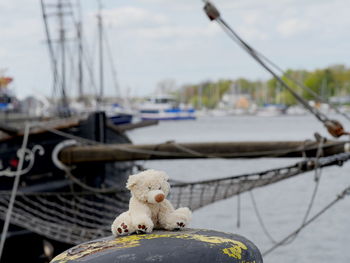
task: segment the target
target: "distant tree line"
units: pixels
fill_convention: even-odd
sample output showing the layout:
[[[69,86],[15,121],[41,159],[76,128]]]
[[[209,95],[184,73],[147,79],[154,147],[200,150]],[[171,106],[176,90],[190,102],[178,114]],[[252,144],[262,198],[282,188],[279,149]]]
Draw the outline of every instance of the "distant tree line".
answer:
[[[259,105],[266,103],[273,103],[284,104],[289,106],[297,103],[293,96],[278,83],[276,79],[270,79],[266,81],[254,81],[242,78],[231,80],[227,79],[214,82],[208,81],[197,84],[184,85],[174,93],[182,103],[190,103],[197,108],[203,107],[208,108],[215,108],[226,93],[234,94],[247,95],[253,101]],[[322,69],[318,69],[313,71],[301,70],[294,70],[290,69],[281,77],[286,83],[304,98],[308,100],[317,100],[312,93],[315,93],[325,101],[328,101],[330,97],[350,95],[350,68],[343,65],[335,65]],[[290,79],[292,79],[309,88],[312,92],[302,88]]]

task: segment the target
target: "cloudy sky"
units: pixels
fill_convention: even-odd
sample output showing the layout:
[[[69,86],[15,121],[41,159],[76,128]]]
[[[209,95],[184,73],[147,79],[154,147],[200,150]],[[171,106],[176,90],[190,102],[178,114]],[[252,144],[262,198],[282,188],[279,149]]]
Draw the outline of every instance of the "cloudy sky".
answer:
[[[224,33],[218,25],[209,21],[202,10],[203,4],[201,0],[130,0],[126,1],[102,0],[104,10],[103,14],[120,86],[123,94],[144,95],[152,93],[159,82],[165,79],[173,79],[179,85],[223,78],[231,78],[244,77],[252,79],[266,79],[270,77]],[[343,0],[268,0],[264,1],[256,0],[235,1],[231,0],[214,0],[222,15],[223,19],[254,47],[283,68],[301,68],[311,70],[341,63],[349,66],[350,56],[350,37],[349,0]],[[0,69],[7,69],[6,73],[14,78],[13,88],[20,98],[30,94],[51,95],[52,79],[40,7],[40,0],[5,0],[0,2],[1,41],[0,46]],[[96,36],[96,0],[82,0],[86,39],[91,40]],[[112,82],[106,79],[106,94],[115,95]],[[90,50],[95,50],[96,41],[90,40]]]

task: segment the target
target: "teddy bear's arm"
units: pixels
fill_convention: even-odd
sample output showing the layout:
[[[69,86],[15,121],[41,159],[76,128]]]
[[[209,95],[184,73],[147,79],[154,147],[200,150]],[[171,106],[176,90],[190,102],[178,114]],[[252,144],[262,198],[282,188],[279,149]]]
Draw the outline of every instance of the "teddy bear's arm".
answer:
[[[169,200],[165,199],[160,205],[160,212],[162,215],[166,215],[170,214],[175,210],[173,206]]]
[[[161,228],[163,228],[167,230],[173,230],[176,224],[174,226],[174,221],[172,217],[172,213],[174,212],[174,208],[172,204],[166,199],[160,204],[160,208],[158,216],[158,224],[159,224]]]
[[[136,198],[132,197],[130,200],[129,206],[129,210],[133,225],[138,230],[146,232],[151,232],[153,229],[154,224],[153,223],[151,217],[151,211],[149,207],[145,204],[137,200]]]
[[[130,200],[129,205],[129,211],[130,211],[132,216],[137,216],[137,214],[139,214],[146,215],[150,217],[151,215],[151,211],[149,207],[145,204],[141,202],[134,197],[133,196]]]

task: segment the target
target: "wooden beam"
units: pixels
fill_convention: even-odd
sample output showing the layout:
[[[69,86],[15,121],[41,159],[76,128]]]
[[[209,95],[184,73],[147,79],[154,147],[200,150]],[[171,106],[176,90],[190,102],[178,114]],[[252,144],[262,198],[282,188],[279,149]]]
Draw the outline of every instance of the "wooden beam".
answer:
[[[0,131],[1,131],[7,134],[12,136],[13,135],[17,135],[19,133],[19,129],[16,128],[8,125],[4,123],[0,123]]]
[[[74,146],[63,149],[60,153],[59,158],[66,164],[71,164],[87,162],[105,162],[146,160],[169,159],[213,158],[248,158],[271,157],[304,157],[302,156],[315,157],[319,146],[319,142],[289,141],[264,142],[258,141],[256,142],[216,142],[194,143],[186,143],[180,144],[171,142],[160,144],[145,144],[139,145],[125,144],[87,146]],[[343,142],[330,141],[325,143],[322,148],[323,152],[323,156],[327,156],[348,151],[350,144],[349,142]]]
[[[37,134],[45,133],[48,132],[48,129],[52,129],[59,130],[71,128],[79,125],[79,124],[82,119],[78,117],[71,117],[73,118],[61,119],[53,120],[45,122],[38,122],[37,124],[33,123],[34,127],[32,127],[30,131],[30,135]],[[1,137],[0,138],[0,142],[3,142],[16,137],[22,137],[24,133],[24,129],[18,129],[17,133],[14,133],[10,134],[6,132],[9,135],[5,135]]]

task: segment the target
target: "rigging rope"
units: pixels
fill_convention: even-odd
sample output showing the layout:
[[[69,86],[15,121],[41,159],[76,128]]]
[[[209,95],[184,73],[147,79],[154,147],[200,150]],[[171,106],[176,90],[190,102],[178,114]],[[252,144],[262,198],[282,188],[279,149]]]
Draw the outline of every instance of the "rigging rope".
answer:
[[[253,206],[255,213],[257,217],[259,223],[263,230],[263,231],[268,238],[273,244],[277,243],[277,242],[272,236],[268,230],[263,220],[257,205],[255,198],[253,194],[253,191],[249,191],[249,193]]]
[[[111,73],[112,77],[113,85],[114,85],[117,96],[121,97],[121,92],[117,78],[117,73],[111,49],[108,37],[108,34],[103,31],[103,33],[106,45],[107,51],[108,56],[107,56],[109,60]]]
[[[321,171],[318,166],[319,160],[323,153],[322,150],[323,143],[325,142],[325,138],[320,138],[319,145],[316,155],[315,160],[316,160],[315,169],[315,186],[309,203],[307,207],[307,209],[302,221],[301,225],[303,225],[306,221],[310,213],[314,203],[320,182],[321,176]],[[267,237],[273,244],[277,244],[277,242],[272,236],[266,227],[259,211],[252,191],[249,191],[250,195],[254,209],[256,215],[258,219],[258,221],[263,231]],[[286,241],[283,245],[287,245],[291,243],[296,239],[297,235],[297,234],[291,238]]]
[[[315,157],[317,161],[315,163],[315,179],[314,177],[315,182],[315,186],[307,209],[304,217],[302,223],[303,224],[305,223],[310,213],[314,203],[318,190],[321,178],[321,171],[318,166],[318,161],[321,156],[322,156],[322,146],[324,142],[324,138],[322,138],[320,142],[319,147],[317,151],[316,157]]]
[[[22,144],[20,152],[20,157],[19,162],[16,173],[10,198],[7,209],[1,237],[0,246],[0,261],[1,259],[5,243],[9,225],[10,223],[13,210],[18,189],[21,172],[23,166],[25,155],[25,150],[27,147],[29,134],[30,132],[30,124],[26,122],[24,135],[23,137]]]
[[[265,256],[269,254],[273,251],[280,246],[284,244],[291,238],[299,233],[306,227],[314,221],[324,213],[345,197],[345,196],[350,194],[350,186],[346,187],[341,193],[337,195],[337,197],[318,212],[312,217],[308,220],[303,223],[302,225],[287,236],[280,241],[264,252],[262,253],[264,257]]]
[[[109,235],[110,231],[109,227],[115,216],[128,209],[129,196],[128,192],[113,191],[100,193],[94,189],[89,189],[82,188],[82,192],[76,191],[51,193],[45,192],[27,192],[19,190],[11,219],[11,223],[53,239],[75,244],[100,237]],[[299,162],[290,166],[267,170],[266,171],[217,179],[186,183],[173,183],[169,199],[176,207],[187,206],[194,210],[213,203],[256,188],[274,183],[320,167],[325,167],[331,165],[339,165],[350,159],[350,153],[346,153],[328,157],[320,158],[317,166],[314,159]],[[10,193],[6,191],[0,191],[0,217],[4,217],[10,198]],[[116,186],[109,183],[110,188]],[[71,181],[71,184],[76,184],[76,181]]]
[[[240,228],[241,224],[241,196],[239,193],[237,196],[237,219],[236,224],[237,228]]]
[[[275,63],[265,56],[256,50],[255,49],[256,54],[258,54],[262,59],[273,67],[278,71],[279,71],[281,75],[286,77],[289,80],[300,87],[305,90],[310,94],[316,99],[324,103],[327,103],[330,107],[332,109],[337,113],[341,115],[350,121],[350,117],[345,113],[340,111],[338,107],[332,103],[328,102],[324,98],[320,96],[314,91],[312,89],[305,85],[300,81],[292,77],[280,67]]]
[[[286,89],[293,95],[295,99],[305,107],[311,113],[320,121],[324,124],[330,134],[335,137],[339,137],[343,135],[349,135],[350,133],[345,131],[343,127],[339,121],[329,119],[326,115],[319,111],[315,108],[310,106],[308,102],[304,100],[301,96],[290,87],[289,87],[287,83],[270,68],[264,61],[266,61],[265,57],[261,57],[260,53],[258,52],[248,44],[227,24],[221,17],[219,12],[213,4],[208,1],[204,1],[205,3],[204,9],[206,13],[210,20],[215,20],[219,24],[232,40],[236,42],[240,46],[252,57],[267,71]]]
[[[85,184],[81,179],[67,174],[71,186],[76,185],[80,186],[83,193],[79,194],[72,186],[70,191],[58,193],[26,192],[20,191],[13,209],[11,223],[25,228],[50,238],[75,244],[110,234],[109,224],[114,220],[115,216],[125,211],[128,207],[129,193],[125,191],[121,192],[115,181],[106,182],[106,188],[96,189]],[[350,152],[317,159],[305,160],[289,166],[260,172],[218,179],[187,183],[179,182],[172,183],[172,191],[169,198],[176,207],[187,206],[194,210],[226,198],[289,178],[305,172],[313,170],[317,167],[323,167],[331,165],[340,165],[350,158]],[[0,192],[0,217],[4,218],[10,201],[10,195],[8,191]],[[68,138],[73,138],[85,144],[100,144],[99,142],[88,140],[50,128],[46,126],[47,130]],[[196,151],[191,154],[198,154]],[[188,151],[185,146],[184,151]],[[153,153],[158,151],[149,151]]]
[[[53,93],[57,92],[58,86],[61,85],[57,83],[59,82],[57,64],[58,64],[57,59],[55,55],[55,53],[52,42],[47,19],[47,14],[45,5],[44,0],[41,0],[41,7],[44,24],[47,41],[50,57],[51,67],[53,71],[53,84],[52,95],[54,98],[55,94]]]

